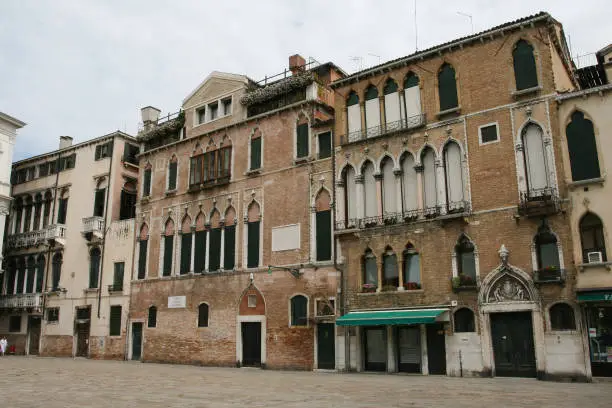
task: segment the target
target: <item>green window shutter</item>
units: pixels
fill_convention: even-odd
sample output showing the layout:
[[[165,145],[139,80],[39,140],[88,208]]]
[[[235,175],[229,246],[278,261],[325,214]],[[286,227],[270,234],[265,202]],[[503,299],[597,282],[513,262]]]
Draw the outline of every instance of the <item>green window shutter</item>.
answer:
[[[247,268],[254,268],[259,266],[259,249],[260,227],[260,221],[253,222],[248,222],[247,226],[248,230],[247,245]]]
[[[319,159],[331,157],[332,151],[331,136],[331,132],[327,132],[319,134],[318,138],[319,144]]]
[[[170,276],[172,271],[173,249],[174,235],[164,236],[164,259],[162,276]]]
[[[347,107],[350,106],[355,105],[359,103],[359,98],[357,94],[353,91],[352,91],[347,99],[347,103],[346,101]]]
[[[374,86],[370,86],[366,89],[365,96],[365,100],[369,100],[374,99],[378,97],[378,91],[376,87]]]
[[[115,290],[122,290],[123,288],[124,270],[125,266],[124,262],[115,262],[114,267],[113,286]]]
[[[419,85],[419,80],[418,76],[413,73],[409,73],[406,78],[404,82],[404,89],[407,89]]]
[[[172,162],[169,166],[169,175],[168,186],[168,190],[174,190],[176,189],[177,179],[177,169],[178,163],[176,162]]]
[[[331,210],[324,211],[320,211],[316,212],[316,257],[317,261],[322,261],[331,260],[332,250],[331,217]]]
[[[38,263],[37,262],[36,284],[36,293],[41,293],[43,290],[43,284],[45,269],[45,259],[43,256],[39,256]]]
[[[191,257],[192,237],[192,233],[183,233],[181,237],[181,251],[180,270],[180,274],[185,274],[189,272],[191,267]]]
[[[121,335],[121,328],[122,308],[120,305],[110,306],[110,325],[109,336],[117,336]]]
[[[600,171],[595,137],[593,123],[589,120],[585,118],[583,112],[576,112],[572,114],[572,120],[568,125],[566,129],[566,134],[570,159],[571,172],[573,181],[577,181],[591,179],[600,177]]]
[[[151,181],[151,171],[152,170],[148,169],[144,171],[143,186],[143,196],[145,196],[145,197],[150,195]]]
[[[257,137],[259,138],[251,139],[251,164],[250,169],[252,170],[259,169],[261,166],[261,137]]]
[[[199,305],[198,310],[198,327],[208,327],[209,314],[209,310],[208,305],[203,303]]]
[[[135,217],[136,194],[128,191],[122,190],[120,198],[120,220],[131,219]]]
[[[235,225],[230,226],[226,226],[224,229],[224,269],[228,270],[232,270],[235,265]]]
[[[147,327],[151,328],[155,328],[156,327],[157,313],[157,309],[155,306],[151,306],[148,310],[148,318]]]
[[[308,138],[308,124],[301,124],[297,126],[297,158],[307,157],[309,153]]]
[[[210,246],[209,263],[208,270],[211,272],[217,271],[221,268],[220,262],[221,240],[221,228],[215,228],[210,230]]]
[[[291,298],[291,326],[303,326],[307,325],[307,298],[303,296],[299,295]]]
[[[440,105],[440,111],[445,111],[457,107],[458,105],[457,89],[455,75],[455,71],[452,66],[448,64],[444,64],[438,74],[438,81]]]
[[[532,88],[538,85],[536,66],[535,59],[533,52],[533,48],[530,44],[523,40],[517,41],[517,43],[513,51],[513,61],[516,84],[517,90],[522,90]]]
[[[65,198],[59,200],[58,211],[57,223],[61,224],[65,224],[66,220],[67,212],[67,206],[68,200],[69,199]]]
[[[138,273],[137,278],[140,279],[145,279],[146,272],[147,256],[147,252],[148,240],[142,240],[140,241],[139,242],[139,254]]]
[[[89,284],[89,288],[98,288],[98,283],[100,264],[100,250],[96,248],[91,251],[90,258],[90,263]]]
[[[391,79],[389,79],[385,84],[383,91],[384,95],[392,94],[393,93],[397,92],[398,88],[397,83]]]
[[[106,189],[99,189],[95,191],[94,204],[94,210],[93,215],[102,217],[104,213],[104,207],[105,195]]]
[[[196,231],[195,236],[195,243],[194,266],[194,273],[200,273],[204,272],[205,268],[205,264],[206,252],[207,248],[206,246],[207,242],[206,235],[206,231]]]

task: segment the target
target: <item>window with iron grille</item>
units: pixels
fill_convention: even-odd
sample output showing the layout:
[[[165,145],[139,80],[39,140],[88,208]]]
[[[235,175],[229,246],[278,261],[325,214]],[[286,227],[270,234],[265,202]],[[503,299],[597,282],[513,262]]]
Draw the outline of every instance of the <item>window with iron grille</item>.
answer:
[[[47,322],[50,323],[55,323],[59,322],[59,314],[60,310],[58,306],[54,308],[48,308],[47,311]]]

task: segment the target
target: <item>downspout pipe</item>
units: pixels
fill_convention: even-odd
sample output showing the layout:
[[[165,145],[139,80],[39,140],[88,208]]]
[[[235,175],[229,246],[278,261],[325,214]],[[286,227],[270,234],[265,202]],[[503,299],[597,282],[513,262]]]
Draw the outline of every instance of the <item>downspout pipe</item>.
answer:
[[[115,141],[116,137],[113,137],[112,142],[112,151],[110,156],[107,187],[106,191],[104,217],[104,222],[102,244],[100,264],[100,269],[98,287],[98,296],[97,315],[98,319],[100,318],[101,298],[102,290],[103,290],[102,286],[104,267],[104,263],[106,243],[106,239],[107,233],[110,228],[106,225],[108,225],[108,216],[109,212],[111,212],[108,205],[109,201],[110,193],[112,182],[112,178],[113,160],[115,153]]]

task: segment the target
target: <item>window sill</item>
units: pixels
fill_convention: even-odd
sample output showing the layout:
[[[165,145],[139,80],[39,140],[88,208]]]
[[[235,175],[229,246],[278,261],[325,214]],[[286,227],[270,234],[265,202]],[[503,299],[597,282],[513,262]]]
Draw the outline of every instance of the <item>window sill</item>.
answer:
[[[612,270],[612,262],[603,262],[599,263],[587,263],[577,264],[576,266],[579,271],[582,272],[586,269],[600,268],[604,268],[609,271]]]
[[[144,196],[142,196],[140,201],[144,204],[149,202],[150,200],[150,196],[148,195]]]
[[[100,290],[97,288],[85,288],[84,291],[86,293],[96,293]]]
[[[289,328],[294,329],[308,329],[311,327],[307,325],[290,325]]]
[[[532,93],[537,93],[542,90],[542,87],[539,85],[537,86],[525,89],[512,91],[511,95],[515,98],[515,99],[525,95],[534,94]]]
[[[122,161],[122,162],[125,168],[129,168],[130,167],[134,169],[134,170],[138,170],[139,168],[138,164],[136,164],[123,160]]]
[[[303,164],[308,163],[308,162],[313,160],[312,156],[306,156],[304,157],[296,158],[293,160],[293,164],[297,166]]]
[[[605,177],[597,177],[599,178],[595,178],[577,181],[569,182],[567,183],[569,188],[572,189],[592,185],[603,185],[605,180]]]
[[[459,106],[441,111],[437,113],[436,112],[436,117],[439,118],[440,118],[447,115],[454,114],[459,114],[461,111],[461,107],[459,104]]]
[[[168,190],[165,192],[165,196],[172,196],[176,195],[177,191],[177,189],[172,189],[174,190]]]
[[[245,172],[244,175],[246,176],[250,176],[259,175],[262,171],[263,170],[261,167],[256,169],[251,169]]]
[[[47,325],[59,325],[59,321],[47,321]]]

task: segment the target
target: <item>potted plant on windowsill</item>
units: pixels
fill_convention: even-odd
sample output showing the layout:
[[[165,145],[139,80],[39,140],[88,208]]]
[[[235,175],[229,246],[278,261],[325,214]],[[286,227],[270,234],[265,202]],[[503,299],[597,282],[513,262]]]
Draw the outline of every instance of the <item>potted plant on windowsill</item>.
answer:
[[[457,276],[452,278],[452,286],[454,291],[471,290],[477,288],[477,283],[475,279],[470,276],[464,274],[460,274]]]
[[[365,293],[372,293],[376,292],[377,289],[377,285],[371,283],[367,283],[362,285],[362,292]]]
[[[421,289],[421,284],[417,282],[408,282],[404,283],[404,288],[407,290],[417,290]]]

